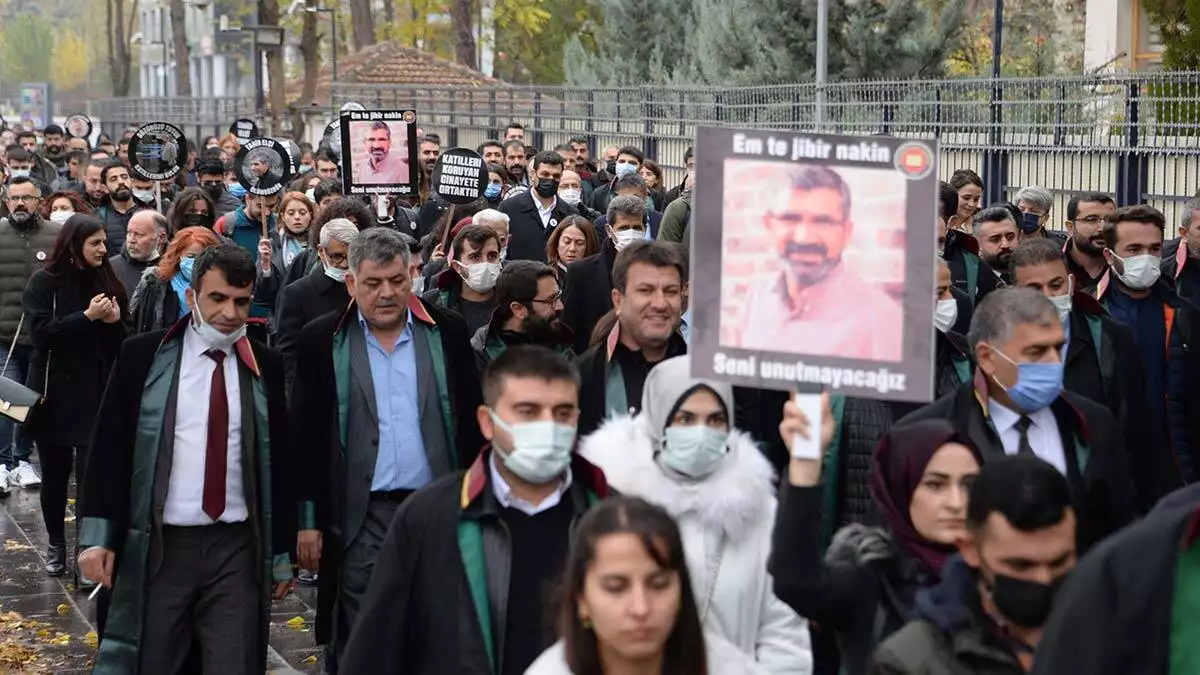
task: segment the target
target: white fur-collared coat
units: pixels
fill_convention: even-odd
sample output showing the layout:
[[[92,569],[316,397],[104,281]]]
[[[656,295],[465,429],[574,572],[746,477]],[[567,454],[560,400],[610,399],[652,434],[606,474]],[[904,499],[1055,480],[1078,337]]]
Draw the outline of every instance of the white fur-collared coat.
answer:
[[[695,597],[706,631],[722,636],[756,661],[762,670],[775,675],[806,675],[812,672],[812,654],[807,622],[774,595],[772,579],[767,570],[772,543],[772,531],[777,507],[773,469],[749,436],[734,429],[728,440],[729,451],[713,474],[697,482],[673,477],[655,461],[651,438],[643,418],[614,417],[582,441],[580,454],[603,470],[609,484],[622,494],[640,497],[665,508],[679,523]]]

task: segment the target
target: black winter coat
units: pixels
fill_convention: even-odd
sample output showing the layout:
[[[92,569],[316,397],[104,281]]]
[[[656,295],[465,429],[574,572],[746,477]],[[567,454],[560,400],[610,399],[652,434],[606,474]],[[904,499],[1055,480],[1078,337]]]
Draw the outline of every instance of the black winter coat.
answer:
[[[768,568],[774,579],[774,593],[800,615],[836,634],[843,668],[848,675],[863,675],[877,644],[903,626],[910,619],[917,589],[936,580],[924,578],[916,564],[901,555],[884,530],[858,525],[851,525],[839,531],[825,559],[821,556],[821,524],[825,490],[821,487],[796,487],[785,481],[780,497],[773,534],[773,548]]]
[[[109,376],[127,331],[124,320],[112,324],[90,320],[83,314],[98,291],[94,284],[94,272],[90,270],[61,275],[42,269],[32,276],[24,294],[25,321],[34,346],[26,386],[42,393],[45,398],[36,411],[37,418],[33,423],[33,436],[39,444],[82,447],[88,444]]]
[[[345,284],[335,281],[322,273],[308,275],[285,287],[277,310],[278,322],[274,345],[283,357],[285,372],[285,389],[290,397],[296,374],[296,364],[300,333],[307,324],[321,316],[344,309],[349,305],[350,297]]]
[[[546,263],[546,247],[551,234],[559,222],[569,216],[578,214],[575,209],[560,199],[556,201],[550,217],[549,225],[544,226],[534,201],[535,197],[531,190],[503,200],[496,209],[509,216],[509,241],[506,260],[531,260]]]
[[[588,349],[591,333],[597,322],[613,307],[611,294],[613,289],[612,272],[617,252],[610,239],[605,238],[600,252],[568,265],[565,272],[562,321],[574,332],[575,339],[573,347],[580,355]]]

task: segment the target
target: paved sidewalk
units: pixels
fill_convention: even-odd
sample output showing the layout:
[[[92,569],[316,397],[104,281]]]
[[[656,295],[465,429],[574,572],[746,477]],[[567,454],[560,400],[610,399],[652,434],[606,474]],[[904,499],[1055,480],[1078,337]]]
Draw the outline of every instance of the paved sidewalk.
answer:
[[[94,608],[86,593],[73,591],[71,574],[57,579],[48,578],[42,570],[46,541],[37,490],[17,490],[0,502],[0,673],[31,673],[88,674],[95,654]],[[318,650],[313,643],[312,622],[315,616],[315,589],[299,588],[297,592],[275,604],[272,609],[268,672],[273,675],[322,672]],[[68,540],[74,536],[73,508],[68,506]]]

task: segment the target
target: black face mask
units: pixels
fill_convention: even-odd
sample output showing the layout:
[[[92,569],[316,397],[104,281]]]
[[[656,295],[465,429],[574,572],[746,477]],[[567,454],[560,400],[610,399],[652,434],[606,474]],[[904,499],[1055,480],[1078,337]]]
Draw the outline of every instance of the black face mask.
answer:
[[[202,187],[214,202],[218,201],[225,191],[225,187],[222,183],[221,185],[206,186]]]
[[[186,227],[192,227],[199,226],[211,229],[213,225],[213,221],[210,216],[202,214],[194,214],[190,213],[183,216],[183,225]]]
[[[606,169],[609,174],[615,175],[616,171],[616,161],[617,160],[613,159],[606,162]]]
[[[550,178],[539,178],[535,187],[537,194],[543,198],[549,198],[557,194],[559,184],[558,180]]]
[[[1048,584],[1044,584],[993,573],[993,580],[990,585],[989,592],[997,609],[1005,618],[1018,626],[1029,629],[1037,628],[1044,625],[1053,606],[1055,596],[1067,575],[1060,576]]]

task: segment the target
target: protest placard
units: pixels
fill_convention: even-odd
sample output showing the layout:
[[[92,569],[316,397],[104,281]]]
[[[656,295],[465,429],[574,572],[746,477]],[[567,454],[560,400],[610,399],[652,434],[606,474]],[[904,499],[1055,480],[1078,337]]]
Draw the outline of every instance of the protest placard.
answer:
[[[345,195],[384,194],[411,195],[418,191],[417,150],[415,120],[415,112],[408,110],[381,111],[347,110],[340,114],[341,155],[343,188]]]
[[[934,141],[717,128],[697,129],[690,289],[692,374],[754,387],[810,391],[814,385],[853,396],[922,402],[933,396],[934,227],[937,201],[936,145]]]
[[[143,179],[153,181],[167,181],[175,177],[185,167],[188,155],[187,141],[181,129],[173,124],[162,122],[152,122],[143,125],[134,132],[129,141],[128,154],[132,170]]]

